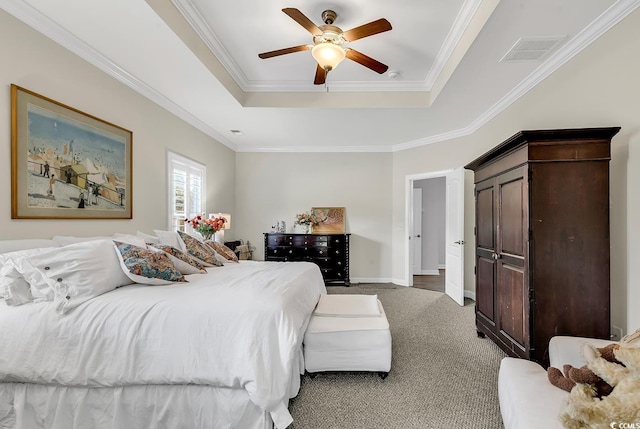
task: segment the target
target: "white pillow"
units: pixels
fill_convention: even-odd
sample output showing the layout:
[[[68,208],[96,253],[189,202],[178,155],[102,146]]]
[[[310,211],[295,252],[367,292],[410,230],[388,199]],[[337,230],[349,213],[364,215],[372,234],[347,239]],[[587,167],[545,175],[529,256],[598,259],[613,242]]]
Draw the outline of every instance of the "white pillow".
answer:
[[[44,276],[54,293],[55,308],[58,313],[63,314],[85,302],[95,297],[121,286],[132,284],[131,280],[123,273],[111,239],[103,239],[72,244],[59,248],[55,248],[26,258],[28,262]]]
[[[39,248],[46,248],[55,247],[58,245],[52,241],[54,240],[46,239],[18,239],[14,240],[0,240],[0,254],[30,249]]]
[[[29,249],[0,254],[0,265],[9,266],[14,267],[17,272],[22,276],[29,285],[33,299],[37,302],[53,300],[54,296],[53,290],[49,285],[44,276],[27,261],[27,257],[49,251],[61,248],[51,247],[49,248],[41,248]]]
[[[33,297],[30,290],[29,284],[19,272],[12,265],[5,265],[0,268],[0,298],[4,298],[7,305],[12,306],[18,306],[33,301]]]
[[[78,237],[75,236],[55,236],[51,239],[58,245],[61,246],[65,246],[71,244],[80,243],[82,242],[93,241],[101,239],[109,239],[109,237],[103,236]]]
[[[139,247],[146,248],[146,244],[144,239],[132,234],[114,233],[112,237],[114,240],[130,244]]]
[[[182,251],[186,251],[186,247],[184,243],[180,237],[177,232],[171,231],[154,230],[154,233],[159,237],[159,243],[172,246]]]
[[[145,242],[146,243],[160,243],[160,241],[159,237],[144,233],[140,231],[137,231],[136,235],[140,238],[142,238]]]
[[[315,311],[314,312],[315,316],[342,317],[380,317],[381,315],[378,303],[377,295],[358,295],[338,294],[326,295],[321,295]]]

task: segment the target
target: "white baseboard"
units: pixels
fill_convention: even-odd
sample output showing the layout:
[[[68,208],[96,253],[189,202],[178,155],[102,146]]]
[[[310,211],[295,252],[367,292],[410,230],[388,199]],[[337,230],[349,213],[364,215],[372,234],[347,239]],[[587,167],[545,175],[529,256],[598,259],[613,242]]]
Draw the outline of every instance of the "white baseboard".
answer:
[[[446,269],[446,265],[444,264],[440,264],[442,265],[438,265],[438,269],[441,270],[442,270]]]
[[[422,270],[419,275],[440,275],[439,271],[437,270]]]
[[[396,280],[389,278],[355,278],[351,277],[350,280],[351,284],[366,283],[391,283],[398,284]]]
[[[464,297],[467,298],[468,298],[474,301],[476,300],[476,296],[475,291],[464,290]]]

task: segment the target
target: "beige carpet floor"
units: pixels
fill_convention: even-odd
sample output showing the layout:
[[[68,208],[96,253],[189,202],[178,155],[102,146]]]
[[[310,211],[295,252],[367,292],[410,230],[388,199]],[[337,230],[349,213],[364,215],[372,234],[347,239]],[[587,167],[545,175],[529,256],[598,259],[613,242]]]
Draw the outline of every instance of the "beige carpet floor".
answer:
[[[329,293],[354,293],[377,294],[382,302],[390,324],[393,345],[392,370],[385,381],[372,373],[344,372],[322,373],[312,379],[307,375],[303,376],[301,391],[291,402],[290,409],[294,419],[291,429],[363,429],[382,428],[423,429],[427,428],[450,429],[464,428],[485,429],[498,429],[502,427],[497,394],[497,378],[499,365],[504,353],[488,339],[478,339],[475,328],[473,300],[467,302],[462,308],[442,293],[387,284],[363,284],[349,287],[328,287]]]

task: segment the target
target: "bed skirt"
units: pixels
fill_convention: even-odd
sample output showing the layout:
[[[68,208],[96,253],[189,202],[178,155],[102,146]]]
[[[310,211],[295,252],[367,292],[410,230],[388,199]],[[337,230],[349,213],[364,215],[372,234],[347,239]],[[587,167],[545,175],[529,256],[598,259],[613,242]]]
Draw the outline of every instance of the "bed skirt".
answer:
[[[25,383],[0,383],[0,429],[70,429],[74,428],[111,429],[137,429],[141,428],[158,429],[230,429],[234,428],[251,429],[271,429],[273,424],[269,414],[252,403],[246,390],[196,385],[145,385],[118,387],[100,387],[96,388],[41,385]]]

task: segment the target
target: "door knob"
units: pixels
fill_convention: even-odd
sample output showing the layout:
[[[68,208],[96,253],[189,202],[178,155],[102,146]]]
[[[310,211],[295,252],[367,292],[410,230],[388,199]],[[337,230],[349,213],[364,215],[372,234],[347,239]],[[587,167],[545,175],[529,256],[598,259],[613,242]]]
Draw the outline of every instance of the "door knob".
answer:
[[[420,238],[422,236],[419,234],[414,237]]]
[[[460,245],[464,244],[464,240],[460,240],[453,243],[456,244],[460,244]]]

